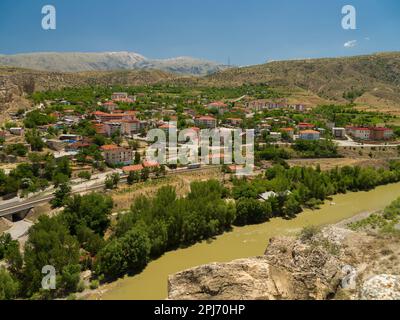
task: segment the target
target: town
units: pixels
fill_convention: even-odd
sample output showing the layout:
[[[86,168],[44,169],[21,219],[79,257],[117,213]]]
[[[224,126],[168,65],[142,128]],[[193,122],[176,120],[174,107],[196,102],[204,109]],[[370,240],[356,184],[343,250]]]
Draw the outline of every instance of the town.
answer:
[[[54,297],[77,291],[94,290],[103,284],[131,270],[140,270],[148,261],[177,246],[194,243],[222,233],[234,225],[241,226],[264,222],[273,217],[293,218],[305,208],[318,208],[329,195],[374,188],[379,185],[397,182],[400,178],[398,165],[400,129],[396,115],[361,110],[358,105],[314,105],[309,102],[294,101],[280,92],[265,85],[247,85],[231,88],[203,88],[174,85],[147,85],[149,86],[105,88],[101,87],[69,88],[58,91],[37,91],[30,96],[34,108],[15,111],[4,123],[1,130],[0,163],[0,231],[5,231],[3,242],[14,250],[12,254],[20,257],[15,242],[30,247],[35,228],[52,228],[59,223],[70,228],[68,232],[79,240],[81,248],[80,259],[85,261],[84,273],[73,271],[84,280],[74,282],[70,289],[66,278],[61,289],[49,294]],[[206,139],[207,155],[194,162],[180,162],[173,148],[185,147],[188,141],[186,134],[172,147],[167,143],[156,149],[151,133],[155,128],[167,136],[189,131],[195,135],[193,141],[199,141],[204,130],[212,134]],[[237,163],[237,154],[227,162],[225,140],[240,130],[239,154],[248,159],[249,143],[253,152],[250,172],[243,173],[244,165]],[[121,260],[119,265],[110,265],[114,254],[119,254],[116,245],[122,250],[138,250],[142,255],[132,259],[130,266]],[[149,151],[158,154],[161,150],[170,151],[164,163],[147,158]],[[207,215],[204,225],[195,227],[191,223],[181,224],[180,219],[202,220]],[[158,202],[171,209],[169,219],[160,211]],[[247,141],[244,131],[253,132],[254,141]],[[195,144],[192,152],[201,154],[201,144]],[[113,232],[115,238],[104,239],[107,232]],[[24,253],[36,260],[37,252]],[[132,247],[123,249],[123,244],[136,242]],[[175,234],[173,228],[179,224],[181,230]],[[141,211],[140,220],[132,215]],[[37,293],[37,282],[30,290]],[[376,169],[370,167],[371,161],[375,163]],[[218,139],[217,148],[212,144]]]

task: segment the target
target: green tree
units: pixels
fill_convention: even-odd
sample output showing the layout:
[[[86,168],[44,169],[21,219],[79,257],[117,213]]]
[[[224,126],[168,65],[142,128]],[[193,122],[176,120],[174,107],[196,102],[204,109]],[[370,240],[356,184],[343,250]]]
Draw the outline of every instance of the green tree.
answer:
[[[54,194],[55,198],[50,201],[52,208],[59,208],[64,206],[69,198],[71,193],[71,188],[68,183],[60,183],[58,187]]]
[[[113,240],[106,245],[100,252],[97,258],[96,265],[96,271],[98,275],[103,274],[108,277],[117,277],[129,271],[139,271],[146,266],[149,256],[151,244],[147,234],[139,230],[131,230],[124,236],[122,238]]]
[[[17,297],[19,290],[19,284],[17,280],[13,278],[11,274],[4,268],[0,266],[0,301],[3,300],[11,300],[17,298]]]
[[[109,216],[113,207],[113,203],[112,198],[98,193],[91,193],[91,194],[82,196],[76,195],[68,201],[62,214],[62,217],[67,224],[72,234],[75,235],[80,227],[85,226],[94,231],[96,234],[103,235],[109,226],[110,223]]]
[[[78,177],[84,180],[85,180],[89,181],[91,178],[91,173],[88,171],[81,171],[83,172],[79,172]]]
[[[130,171],[128,176],[127,178],[127,182],[129,185],[133,185],[135,183],[139,182],[140,178],[140,174],[136,171]]]
[[[38,292],[41,288],[41,282],[43,277],[42,270],[44,266],[50,265],[54,267],[57,273],[57,290],[54,294],[60,293],[69,288],[69,283],[65,280],[64,275],[70,277],[64,273],[70,273],[72,268],[79,274],[78,270],[79,266],[79,245],[76,239],[70,235],[67,228],[58,217],[52,218],[45,216],[41,216],[38,221],[29,231],[29,235],[28,240],[25,246],[25,252],[24,257],[25,263],[23,273],[23,291],[26,296],[29,297]]]
[[[139,152],[137,151],[136,150],[134,160],[134,164],[140,164],[141,162],[141,157]]]
[[[32,145],[31,146],[32,151],[42,151],[45,145],[45,144],[42,139],[39,132],[35,129],[29,131],[25,134],[25,138],[28,144]]]
[[[235,224],[240,225],[255,224],[264,222],[270,218],[272,213],[272,210],[269,202],[262,202],[258,200],[249,198],[242,198],[237,202],[236,209],[236,217]]]

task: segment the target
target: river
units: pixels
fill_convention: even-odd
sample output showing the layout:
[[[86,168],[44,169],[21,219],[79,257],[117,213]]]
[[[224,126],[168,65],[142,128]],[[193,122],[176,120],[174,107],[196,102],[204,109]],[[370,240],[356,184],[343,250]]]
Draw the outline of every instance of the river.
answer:
[[[268,222],[258,225],[235,228],[230,232],[224,234],[211,241],[205,241],[185,249],[181,249],[167,253],[159,259],[152,261],[142,273],[132,277],[126,277],[106,286],[106,291],[100,299],[113,300],[132,300],[165,299],[167,295],[167,283],[168,275],[193,267],[214,262],[226,262],[236,259],[262,255],[266,248],[271,237],[282,235],[294,235],[300,232],[302,228],[309,225],[320,226],[332,224],[364,212],[372,212],[382,209],[400,196],[400,183],[380,187],[368,192],[351,193],[334,196],[332,202],[328,201],[317,210],[307,210],[291,220],[276,218]]]

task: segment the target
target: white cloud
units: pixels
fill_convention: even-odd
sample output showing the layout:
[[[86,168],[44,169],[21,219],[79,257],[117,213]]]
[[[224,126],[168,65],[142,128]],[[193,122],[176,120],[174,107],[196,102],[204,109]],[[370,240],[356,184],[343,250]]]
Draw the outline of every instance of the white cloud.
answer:
[[[344,47],[347,48],[352,48],[358,45],[356,44],[358,43],[357,40],[352,40],[350,41],[349,41],[345,43],[344,42]]]
[[[370,41],[370,37],[366,37],[364,38],[366,41]]]

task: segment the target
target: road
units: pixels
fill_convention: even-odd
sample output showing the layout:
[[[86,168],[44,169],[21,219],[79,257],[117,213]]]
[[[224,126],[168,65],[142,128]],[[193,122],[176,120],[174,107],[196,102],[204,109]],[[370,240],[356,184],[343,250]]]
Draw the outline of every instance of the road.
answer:
[[[0,205],[0,217],[6,216],[27,210],[38,206],[44,204],[49,203],[54,197],[53,193],[48,193],[52,191],[46,190],[47,194],[43,194],[39,196],[33,197],[26,200],[18,200],[14,202],[10,202]],[[86,193],[92,191],[100,190],[104,190],[105,186],[104,179],[99,180],[95,182],[91,181],[72,186],[71,194],[77,194]],[[181,174],[183,173],[201,171],[220,166],[207,166],[202,168],[192,169],[179,169],[175,170],[167,171],[167,175]],[[120,183],[127,183],[127,175],[121,175],[120,179]]]

